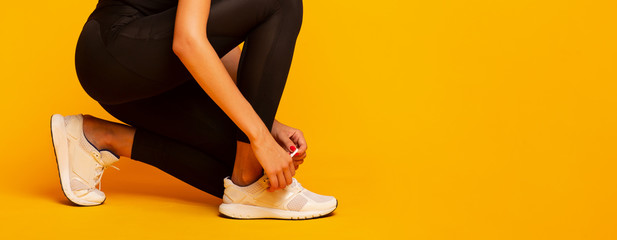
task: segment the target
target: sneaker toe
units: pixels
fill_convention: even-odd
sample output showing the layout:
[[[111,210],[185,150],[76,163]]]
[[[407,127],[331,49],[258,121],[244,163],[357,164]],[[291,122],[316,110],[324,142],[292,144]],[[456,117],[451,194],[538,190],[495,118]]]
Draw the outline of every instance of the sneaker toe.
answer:
[[[337,206],[338,203],[336,198],[332,196],[329,196],[321,195],[305,190],[302,194],[310,200],[304,206],[301,211],[319,211],[334,210]]]

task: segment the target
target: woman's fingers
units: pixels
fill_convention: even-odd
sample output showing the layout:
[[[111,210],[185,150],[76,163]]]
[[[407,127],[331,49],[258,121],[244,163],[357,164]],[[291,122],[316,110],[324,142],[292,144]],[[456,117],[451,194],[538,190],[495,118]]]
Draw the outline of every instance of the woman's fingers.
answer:
[[[291,139],[287,138],[283,138],[281,139],[282,143],[282,147],[286,149],[289,153],[293,152],[296,148],[296,146],[294,142]]]
[[[295,176],[295,170],[294,161],[293,161],[289,163],[289,169],[291,176],[291,177]],[[290,182],[292,181],[288,182],[288,185],[292,183]]]
[[[291,138],[296,145],[298,149],[298,150],[297,154],[292,158],[296,160],[304,159],[306,155],[307,145],[306,141],[303,134],[300,130],[296,130],[296,131]]]
[[[271,192],[277,189],[279,182],[276,174],[272,174],[274,175],[268,175],[270,186],[269,191],[271,191]]]
[[[294,133],[295,140],[294,142],[296,143],[298,147],[299,153],[303,153],[306,152],[307,148],[307,145],[306,140],[302,131],[298,130],[297,130],[295,134]]]
[[[288,168],[286,168],[282,171],[276,174],[268,175],[268,177],[270,180],[270,186],[269,191],[274,191],[276,190],[285,188],[285,187],[293,182],[292,178],[295,174],[295,170],[297,167],[294,161],[292,161],[291,163],[290,161]]]
[[[306,158],[307,154],[305,151],[304,153],[300,154],[296,154],[293,158],[294,161],[298,161],[302,160]]]
[[[292,175],[290,169],[289,170],[288,166],[284,172],[283,171],[286,182],[281,188],[285,188],[287,185],[291,184],[292,180]],[[291,166],[291,163],[290,164]]]
[[[305,161],[303,160],[297,160],[299,161],[294,161],[293,163],[296,170],[297,170],[300,165]]]
[[[287,172],[285,171],[279,173],[278,172],[277,177],[279,181],[278,180],[278,185],[277,189],[281,189],[283,188],[287,185],[286,181],[286,177],[284,172]]]

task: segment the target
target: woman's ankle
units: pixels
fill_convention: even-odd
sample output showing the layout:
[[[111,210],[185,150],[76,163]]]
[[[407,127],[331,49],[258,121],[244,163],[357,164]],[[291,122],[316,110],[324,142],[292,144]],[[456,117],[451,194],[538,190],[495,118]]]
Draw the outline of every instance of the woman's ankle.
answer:
[[[253,183],[263,176],[263,171],[262,167],[253,153],[252,149],[251,144],[238,141],[237,142],[236,156],[233,171],[231,178],[233,183],[239,186],[245,186],[249,185]]]
[[[246,186],[250,185],[255,182],[263,176],[263,171],[258,174],[252,173],[248,174],[244,173],[238,173],[234,172],[231,177],[232,182],[237,185],[240,186]]]
[[[112,150],[111,147],[111,132],[106,130],[103,126],[104,122],[102,120],[90,115],[83,115],[83,131],[86,138],[89,142],[95,146],[98,150],[105,149]]]

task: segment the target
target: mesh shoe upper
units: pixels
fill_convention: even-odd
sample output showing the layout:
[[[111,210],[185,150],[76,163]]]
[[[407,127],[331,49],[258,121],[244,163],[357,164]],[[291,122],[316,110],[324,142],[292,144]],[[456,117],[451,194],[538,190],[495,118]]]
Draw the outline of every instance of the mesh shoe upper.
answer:
[[[100,183],[104,170],[120,159],[109,151],[104,149],[100,151],[87,140],[83,132],[83,115],[78,115],[65,116],[65,124],[67,133],[69,153],[70,179],[71,190],[79,197],[92,202],[102,202],[105,198],[104,193],[100,191]],[[98,184],[99,189],[95,189]]]

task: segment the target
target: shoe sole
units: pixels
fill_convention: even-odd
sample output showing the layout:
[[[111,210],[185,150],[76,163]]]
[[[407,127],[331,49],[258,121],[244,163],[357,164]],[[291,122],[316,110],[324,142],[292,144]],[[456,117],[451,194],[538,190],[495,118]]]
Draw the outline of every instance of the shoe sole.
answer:
[[[60,181],[63,192],[66,198],[77,205],[86,206],[93,206],[102,204],[105,200],[100,203],[84,200],[76,196],[72,191],[70,187],[70,179],[69,174],[70,170],[69,163],[69,153],[67,136],[64,118],[61,114],[54,114],[51,118],[50,123],[52,142],[56,159]]]
[[[319,217],[324,216],[331,213],[336,209],[338,205],[338,200],[337,205],[332,208],[324,210],[314,211],[293,211],[276,209],[256,206],[242,204],[224,203],[219,206],[219,212],[224,215],[232,218],[241,219],[310,219]]]

